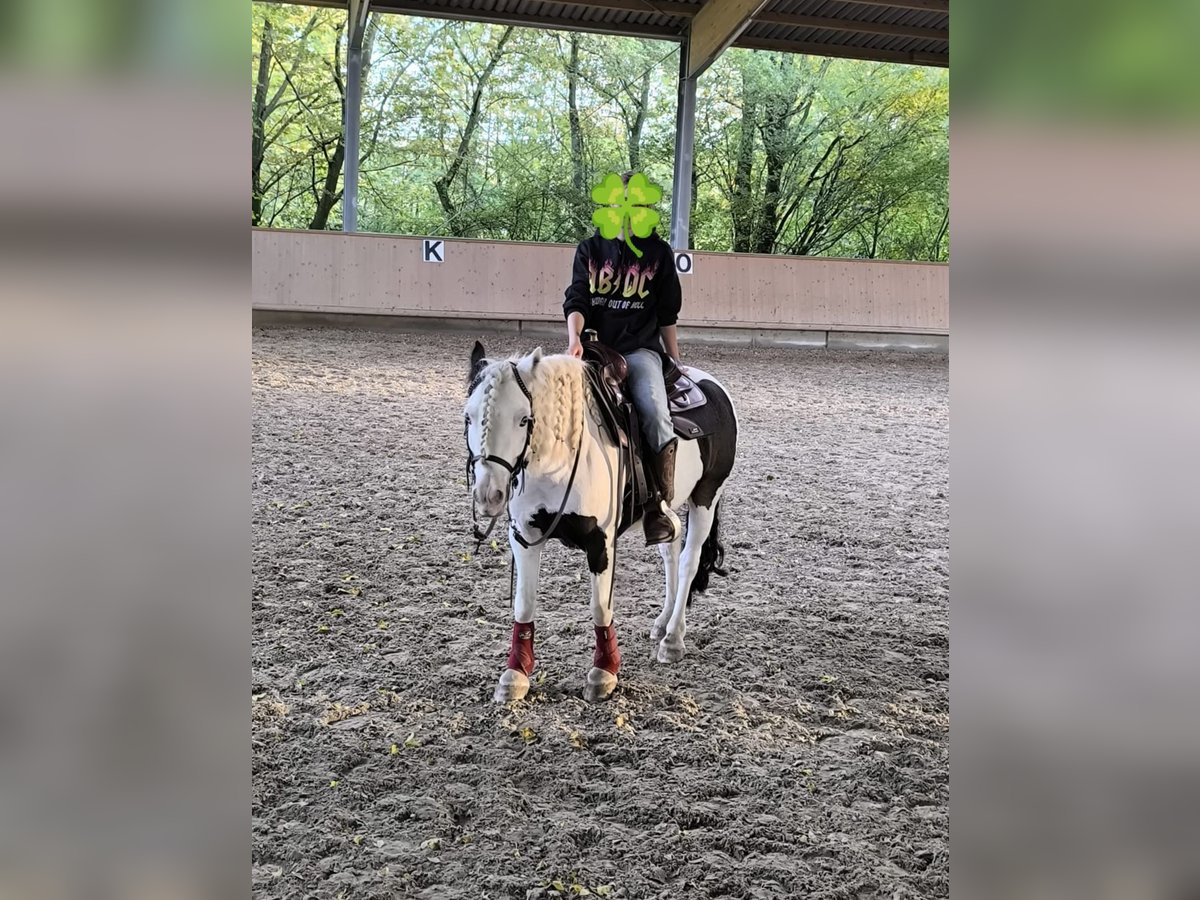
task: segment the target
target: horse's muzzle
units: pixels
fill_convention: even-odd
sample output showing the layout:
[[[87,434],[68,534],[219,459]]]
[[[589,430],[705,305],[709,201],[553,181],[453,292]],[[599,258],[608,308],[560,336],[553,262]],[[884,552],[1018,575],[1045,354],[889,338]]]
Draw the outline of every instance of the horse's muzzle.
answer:
[[[503,513],[505,508],[505,494],[502,487],[497,486],[492,478],[484,476],[476,483],[473,493],[474,502],[478,513],[489,518],[497,516]]]

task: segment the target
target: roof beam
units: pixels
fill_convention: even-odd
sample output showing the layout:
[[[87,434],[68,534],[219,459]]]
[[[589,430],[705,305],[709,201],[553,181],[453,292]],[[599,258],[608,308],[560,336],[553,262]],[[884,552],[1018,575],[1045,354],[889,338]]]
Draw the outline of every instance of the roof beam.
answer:
[[[847,0],[850,2],[865,6],[902,8],[930,12],[936,12],[949,13],[949,0]]]
[[[804,28],[811,28],[865,34],[919,38],[923,39],[949,41],[949,29],[930,28],[899,24],[879,23],[848,19],[766,12],[762,12],[753,18],[755,22]]]
[[[679,28],[635,23],[621,23],[565,19],[553,16],[466,8],[431,7],[419,0],[372,0],[373,8],[376,12],[387,12],[426,17],[501,24],[525,27],[581,31],[593,33],[648,37],[678,41],[683,39]]]
[[[497,12],[489,10],[431,6],[418,0],[370,0],[374,12],[413,15],[423,17],[485,22],[544,28],[682,40],[680,29],[675,27],[562,19],[558,17],[511,12]],[[681,18],[691,18],[701,6],[679,0],[599,0],[593,3],[582,0],[552,0],[559,5],[592,9],[618,10],[651,15],[660,13]],[[263,0],[268,2],[330,8],[347,9],[347,0]]]
[[[708,0],[691,22],[688,48],[687,77],[694,78],[706,69],[749,25],[753,16],[765,6],[768,0]]]
[[[741,23],[735,36],[730,38],[705,62],[697,56],[689,57],[689,69],[694,59],[701,72],[728,46],[826,56],[944,67],[949,65],[948,53],[936,52],[879,50],[848,44],[791,41],[756,37],[744,34],[744,30],[755,22],[788,26],[817,28],[853,34],[905,37],[927,40],[948,41],[947,30],[865,22],[835,17],[800,16],[784,13],[761,12],[765,4],[746,0],[743,6],[758,6],[757,12]],[[676,26],[639,24],[635,22],[613,23],[566,19],[554,16],[430,6],[420,0],[370,0],[371,10],[437,18],[490,22],[522,26],[646,37],[678,41],[684,37]],[[679,0],[603,0],[587,3],[582,0],[552,0],[564,6],[623,10],[633,13],[658,13],[680,18],[700,20],[703,9],[726,6],[728,0],[711,0],[704,6]],[[903,8],[948,13],[948,0],[846,0],[861,6]],[[348,9],[350,0],[271,0],[277,2]],[[364,6],[368,0],[355,0]]]
[[[915,51],[910,52],[875,49],[852,45],[796,42],[792,41],[751,37],[741,37],[734,42],[734,46],[750,49],[769,50],[800,53],[818,56],[859,59],[929,66],[948,67],[949,63],[948,54],[944,54]]]
[[[874,35],[909,37],[931,40],[949,40],[949,31],[945,28],[932,28],[900,24],[880,23],[834,17],[806,16],[766,11],[761,11],[752,18],[754,22]],[[656,13],[684,19],[694,18],[702,7],[700,4],[683,2],[679,0],[590,0],[553,0],[566,6],[586,6],[600,9],[647,13]],[[891,5],[902,6],[902,2]],[[375,0],[384,3],[388,0]]]
[[[758,22],[893,36],[902,36],[941,40],[948,40],[948,29],[924,28],[916,26],[869,22],[835,17],[807,16],[761,11],[752,18]],[[703,7],[703,3],[685,2],[681,0],[551,0],[565,6],[578,6],[635,13],[657,14],[686,19],[694,18]],[[862,0],[865,5],[909,9],[915,6],[906,0],[889,0],[885,3]],[[940,0],[934,0],[929,11],[938,11],[939,4],[946,9],[946,4]],[[925,9],[925,0],[917,0],[920,9]],[[387,5],[387,0],[376,0],[376,5]]]
[[[702,2],[691,3],[680,0],[598,0],[594,3],[587,0],[545,0],[567,6],[580,6],[599,9],[614,10],[647,14],[660,14],[683,18],[690,18],[696,15],[702,7]]]

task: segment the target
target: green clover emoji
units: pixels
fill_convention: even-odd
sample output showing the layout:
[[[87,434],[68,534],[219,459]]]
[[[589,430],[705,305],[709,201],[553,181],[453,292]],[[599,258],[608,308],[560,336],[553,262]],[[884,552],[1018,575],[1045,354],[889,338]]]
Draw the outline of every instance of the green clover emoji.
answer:
[[[602,207],[593,211],[592,220],[604,238],[614,240],[623,229],[626,243],[639,259],[644,253],[630,241],[630,235],[645,238],[650,236],[654,228],[660,221],[660,212],[646,207],[661,201],[662,189],[647,179],[642,173],[634,173],[629,180],[627,190],[618,174],[608,173],[600,184],[593,187],[591,193],[592,200]]]

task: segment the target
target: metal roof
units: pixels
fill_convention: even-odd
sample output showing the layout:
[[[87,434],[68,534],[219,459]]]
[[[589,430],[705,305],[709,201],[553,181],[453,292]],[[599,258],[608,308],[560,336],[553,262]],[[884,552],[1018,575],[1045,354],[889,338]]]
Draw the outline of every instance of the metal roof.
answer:
[[[731,46],[935,66],[949,65],[949,0],[769,0]],[[372,0],[370,7],[373,11],[511,24],[520,26],[577,30],[681,41],[689,24],[705,3],[688,0],[601,0],[591,3],[556,0]],[[300,0],[313,5],[344,7],[347,0]]]

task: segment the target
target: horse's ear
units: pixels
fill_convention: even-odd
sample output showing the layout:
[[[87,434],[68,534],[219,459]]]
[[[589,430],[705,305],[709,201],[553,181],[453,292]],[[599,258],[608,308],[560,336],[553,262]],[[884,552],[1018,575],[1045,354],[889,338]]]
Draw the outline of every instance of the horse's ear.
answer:
[[[540,362],[543,357],[543,349],[540,347],[536,347],[529,356],[530,360],[531,369],[535,367]]]
[[[476,383],[486,364],[484,347],[478,339],[475,343],[471,353],[468,377],[468,389]]]

